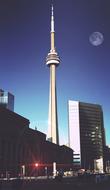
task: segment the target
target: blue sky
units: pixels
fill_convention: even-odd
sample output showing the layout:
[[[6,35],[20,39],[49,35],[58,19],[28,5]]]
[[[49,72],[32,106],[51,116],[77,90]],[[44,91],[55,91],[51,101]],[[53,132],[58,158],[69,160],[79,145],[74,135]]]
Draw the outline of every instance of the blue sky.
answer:
[[[110,5],[109,0],[54,0],[55,28],[55,43],[57,51],[59,54],[61,59],[61,63],[57,70],[57,79],[58,113],[60,140],[61,143],[67,143],[68,131],[68,121],[67,102],[69,99],[92,103],[96,103],[102,105],[104,116],[104,125],[106,130],[107,144],[110,144],[110,86],[109,88],[110,74],[110,27],[109,23],[110,13],[109,9]],[[1,0],[0,3],[0,88],[12,92],[15,96],[15,112],[29,119],[31,123],[30,127],[34,128],[36,126],[42,132],[46,133],[47,129],[48,111],[49,87],[49,69],[45,64],[45,60],[50,48],[50,14],[51,0],[4,0],[6,1]],[[102,33],[104,37],[104,42],[99,46],[96,47],[89,43],[89,37],[94,31],[98,31]]]

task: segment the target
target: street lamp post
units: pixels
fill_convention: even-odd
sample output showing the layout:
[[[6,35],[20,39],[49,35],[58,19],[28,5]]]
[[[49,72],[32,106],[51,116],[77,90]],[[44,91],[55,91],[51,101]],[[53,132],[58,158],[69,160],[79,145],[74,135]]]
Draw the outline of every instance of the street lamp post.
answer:
[[[53,177],[55,177],[57,173],[56,166],[56,162],[53,162]]]
[[[48,170],[47,172],[47,165],[45,168],[45,176],[48,177],[48,172],[47,174]]]
[[[39,164],[37,163],[35,163],[36,173],[36,180],[38,176],[38,168]]]
[[[21,169],[21,173],[23,178],[25,177],[25,165],[22,165]]]

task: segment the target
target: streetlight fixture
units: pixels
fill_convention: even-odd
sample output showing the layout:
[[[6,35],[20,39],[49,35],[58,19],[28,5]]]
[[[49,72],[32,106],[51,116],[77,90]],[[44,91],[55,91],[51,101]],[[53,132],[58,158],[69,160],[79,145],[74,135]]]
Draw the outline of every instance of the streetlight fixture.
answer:
[[[36,161],[35,165],[36,173],[36,179],[38,176],[38,167],[39,165]]]

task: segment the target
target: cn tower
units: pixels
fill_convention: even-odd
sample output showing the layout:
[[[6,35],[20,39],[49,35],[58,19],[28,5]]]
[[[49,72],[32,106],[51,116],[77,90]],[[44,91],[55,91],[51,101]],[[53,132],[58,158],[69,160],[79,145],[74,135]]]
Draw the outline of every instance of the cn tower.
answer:
[[[51,40],[51,47],[50,51],[47,56],[46,61],[46,65],[49,66],[50,70],[50,86],[49,103],[49,111],[48,126],[48,130],[47,139],[52,142],[56,144],[59,144],[59,139],[58,128],[58,124],[57,107],[57,101],[56,84],[56,67],[59,65],[60,61],[60,60],[55,48],[55,38],[54,23],[54,19],[53,6],[52,4],[51,11],[51,30],[50,34]]]

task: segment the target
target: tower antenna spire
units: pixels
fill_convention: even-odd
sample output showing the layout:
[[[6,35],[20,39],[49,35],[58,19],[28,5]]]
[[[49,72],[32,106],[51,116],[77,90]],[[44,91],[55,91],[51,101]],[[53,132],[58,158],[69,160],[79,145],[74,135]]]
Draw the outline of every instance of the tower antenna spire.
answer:
[[[52,3],[51,10],[51,32],[54,32],[54,12],[53,5]]]
[[[55,36],[54,23],[54,12],[53,3],[51,6],[51,51],[54,51],[55,49],[55,38],[54,40]]]

